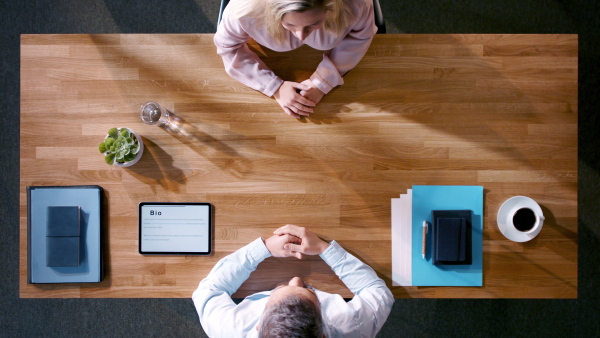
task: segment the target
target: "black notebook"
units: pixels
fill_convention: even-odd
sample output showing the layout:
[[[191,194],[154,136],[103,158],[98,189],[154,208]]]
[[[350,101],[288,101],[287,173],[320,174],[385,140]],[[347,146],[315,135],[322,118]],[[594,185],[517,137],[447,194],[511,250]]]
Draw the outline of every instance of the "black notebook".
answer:
[[[433,225],[433,248],[432,252],[433,256],[433,264],[470,264],[470,229],[470,211],[453,211],[434,212]]]

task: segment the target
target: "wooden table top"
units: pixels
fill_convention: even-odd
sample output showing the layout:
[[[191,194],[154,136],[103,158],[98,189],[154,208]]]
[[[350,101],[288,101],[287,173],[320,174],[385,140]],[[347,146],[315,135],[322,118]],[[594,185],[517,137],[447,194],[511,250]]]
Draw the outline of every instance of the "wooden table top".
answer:
[[[274,100],[229,78],[209,34],[182,35],[21,35],[20,217],[20,296],[26,298],[49,297],[83,298],[140,297],[189,297],[217,261],[260,236],[268,237],[274,229],[289,223],[305,226],[327,240],[333,239],[376,270],[398,298],[577,298],[577,209],[578,35],[377,35],[364,59],[344,79],[345,83],[326,96],[310,118],[297,120],[285,115]],[[482,185],[484,189],[484,287],[391,287],[391,227],[390,200],[415,185]],[[27,280],[27,216],[26,185],[100,185],[106,192],[106,278],[98,284],[28,285]],[[209,202],[215,206],[215,254],[209,257],[139,256],[137,203],[144,201]],[[352,297],[349,290],[317,256],[304,260],[268,258],[233,297],[243,297],[272,287],[297,275],[321,290]],[[546,217],[542,233],[529,243],[514,243],[504,237],[497,227],[496,215],[501,204],[514,195],[530,196],[540,204]],[[97,148],[108,129],[117,126],[131,127],[143,136],[146,148],[141,161],[130,169],[107,166]],[[287,53],[276,53],[254,45],[257,52],[283,79],[304,81],[321,60],[321,53],[306,47]],[[194,131],[189,139],[140,122],[138,108],[145,101],[156,101],[185,119]]]

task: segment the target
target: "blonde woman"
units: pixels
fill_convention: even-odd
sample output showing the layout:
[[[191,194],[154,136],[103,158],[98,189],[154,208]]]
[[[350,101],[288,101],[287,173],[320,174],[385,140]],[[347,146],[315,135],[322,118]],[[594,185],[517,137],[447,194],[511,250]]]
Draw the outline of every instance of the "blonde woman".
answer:
[[[343,76],[358,64],[366,52],[377,29],[375,25],[372,0],[232,0],[226,8],[214,38],[218,54],[222,56],[226,72],[236,80],[270,97],[274,97],[286,114],[296,118],[310,115],[318,102],[335,87],[344,83]],[[294,50],[305,44],[316,49],[325,51],[322,61],[310,78],[300,83],[283,80],[273,73],[259,57],[249,49],[246,43],[251,38],[261,45],[278,52]]]

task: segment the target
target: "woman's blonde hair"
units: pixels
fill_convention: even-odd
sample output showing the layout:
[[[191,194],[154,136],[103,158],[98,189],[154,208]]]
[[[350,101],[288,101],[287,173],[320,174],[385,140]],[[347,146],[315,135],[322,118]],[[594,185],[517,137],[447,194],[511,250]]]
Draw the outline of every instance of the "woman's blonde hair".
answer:
[[[350,0],[238,0],[232,14],[234,18],[239,19],[245,17],[251,17],[258,20],[260,24],[265,25],[267,31],[275,41],[280,42],[285,41],[286,30],[282,25],[283,16],[291,12],[302,12],[313,9],[322,9],[326,11],[326,17],[323,27],[327,31],[337,35],[342,34],[352,21],[354,14],[349,5]]]

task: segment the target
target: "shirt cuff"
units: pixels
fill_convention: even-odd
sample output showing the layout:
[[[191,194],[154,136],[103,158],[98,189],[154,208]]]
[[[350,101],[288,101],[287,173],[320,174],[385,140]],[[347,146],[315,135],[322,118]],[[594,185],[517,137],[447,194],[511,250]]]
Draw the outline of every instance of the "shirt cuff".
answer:
[[[316,73],[310,77],[311,82],[321,91],[325,94],[328,94],[333,88],[334,87],[324,81],[321,77],[316,75]],[[342,82],[343,84],[343,79]]]
[[[319,255],[326,263],[330,266],[334,265],[336,262],[342,259],[346,252],[335,240],[334,240],[329,243],[330,244],[328,248]]]
[[[247,245],[248,256],[252,261],[256,265],[264,260],[269,257],[271,257],[271,253],[268,250],[262,238],[258,238]]]
[[[284,81],[280,78],[279,77],[275,77],[265,88],[263,92],[266,96],[271,97],[273,96],[276,91],[280,88]]]

